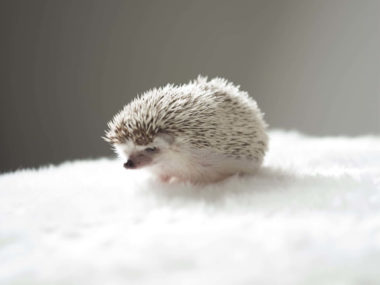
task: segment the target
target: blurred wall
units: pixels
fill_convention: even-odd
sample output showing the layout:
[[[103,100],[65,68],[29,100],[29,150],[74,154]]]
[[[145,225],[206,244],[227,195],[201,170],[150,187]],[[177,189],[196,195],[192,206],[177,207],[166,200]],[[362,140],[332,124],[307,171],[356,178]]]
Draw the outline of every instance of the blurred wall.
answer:
[[[225,77],[239,84],[257,100],[272,128],[296,129],[314,135],[351,135],[380,133],[380,1],[328,0],[302,1],[289,0],[213,1],[40,1],[8,1],[0,0],[0,171],[60,162],[69,159],[111,155],[108,145],[101,140],[107,121],[133,97],[147,89],[170,82],[184,83],[200,74]]]

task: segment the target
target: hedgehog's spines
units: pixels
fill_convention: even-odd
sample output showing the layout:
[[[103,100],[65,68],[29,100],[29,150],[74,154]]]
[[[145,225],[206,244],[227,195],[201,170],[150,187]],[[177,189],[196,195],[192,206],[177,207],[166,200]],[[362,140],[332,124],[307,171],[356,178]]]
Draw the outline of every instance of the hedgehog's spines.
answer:
[[[206,148],[219,153],[223,153],[227,156],[244,157],[248,158],[257,156],[256,149],[259,148],[263,153],[266,149],[267,139],[265,132],[266,123],[262,120],[263,115],[258,108],[256,102],[250,98],[247,92],[239,90],[241,86],[237,86],[223,78],[217,77],[210,80],[205,76],[200,75],[187,84],[180,85],[168,84],[163,87],[150,89],[138,96],[118,113],[108,125],[109,129],[106,133],[106,138],[112,143],[120,143],[131,140],[138,144],[151,142],[159,131],[169,132],[176,136],[180,136],[182,142],[187,143],[190,147],[202,149]],[[258,140],[264,143],[257,144]]]

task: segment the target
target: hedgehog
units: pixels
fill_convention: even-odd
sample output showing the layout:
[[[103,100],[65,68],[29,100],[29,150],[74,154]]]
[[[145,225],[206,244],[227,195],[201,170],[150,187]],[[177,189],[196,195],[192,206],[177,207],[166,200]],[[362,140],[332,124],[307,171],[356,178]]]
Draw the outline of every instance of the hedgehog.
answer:
[[[240,87],[219,77],[209,80],[205,77],[199,75],[196,79],[182,85],[169,84],[163,87],[151,89],[136,98],[115,115],[108,125],[104,139],[112,145],[115,152],[122,158],[125,169],[147,169],[163,182],[181,181],[196,184],[201,184],[218,182],[232,175],[254,174],[262,163],[266,152],[268,143],[267,126],[263,119],[263,115],[254,100],[245,91],[241,91]]]

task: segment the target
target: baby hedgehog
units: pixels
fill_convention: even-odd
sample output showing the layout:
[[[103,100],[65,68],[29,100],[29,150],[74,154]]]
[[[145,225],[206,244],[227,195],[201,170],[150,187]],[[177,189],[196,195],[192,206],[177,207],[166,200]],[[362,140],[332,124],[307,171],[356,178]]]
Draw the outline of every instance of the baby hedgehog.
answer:
[[[262,163],[267,148],[268,140],[265,121],[255,101],[233,84],[222,78],[215,78],[209,81],[204,77],[200,76],[195,80],[180,86],[169,84],[161,88],[155,88],[146,92],[124,107],[108,124],[109,130],[106,131],[105,140],[112,144],[116,152],[125,159],[124,167],[128,169],[148,168],[164,182],[175,181],[188,181],[194,183],[207,183],[216,182],[235,174],[253,174]]]

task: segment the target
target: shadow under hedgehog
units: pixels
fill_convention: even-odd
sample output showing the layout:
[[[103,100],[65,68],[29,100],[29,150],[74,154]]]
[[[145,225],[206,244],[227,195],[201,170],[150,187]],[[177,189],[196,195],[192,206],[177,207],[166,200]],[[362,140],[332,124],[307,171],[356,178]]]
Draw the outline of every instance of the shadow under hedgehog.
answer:
[[[206,77],[199,76],[196,80],[191,81],[187,84],[176,86],[172,84],[150,90],[139,96],[121,110],[109,123],[104,139],[113,145],[115,152],[125,160],[124,167],[128,169],[136,169],[145,167],[159,177],[163,182],[182,181],[188,181],[195,184],[200,184],[217,182],[235,174],[253,174],[261,166],[268,144],[268,137],[263,116],[255,101],[245,92],[223,78],[215,78],[208,81]]]

